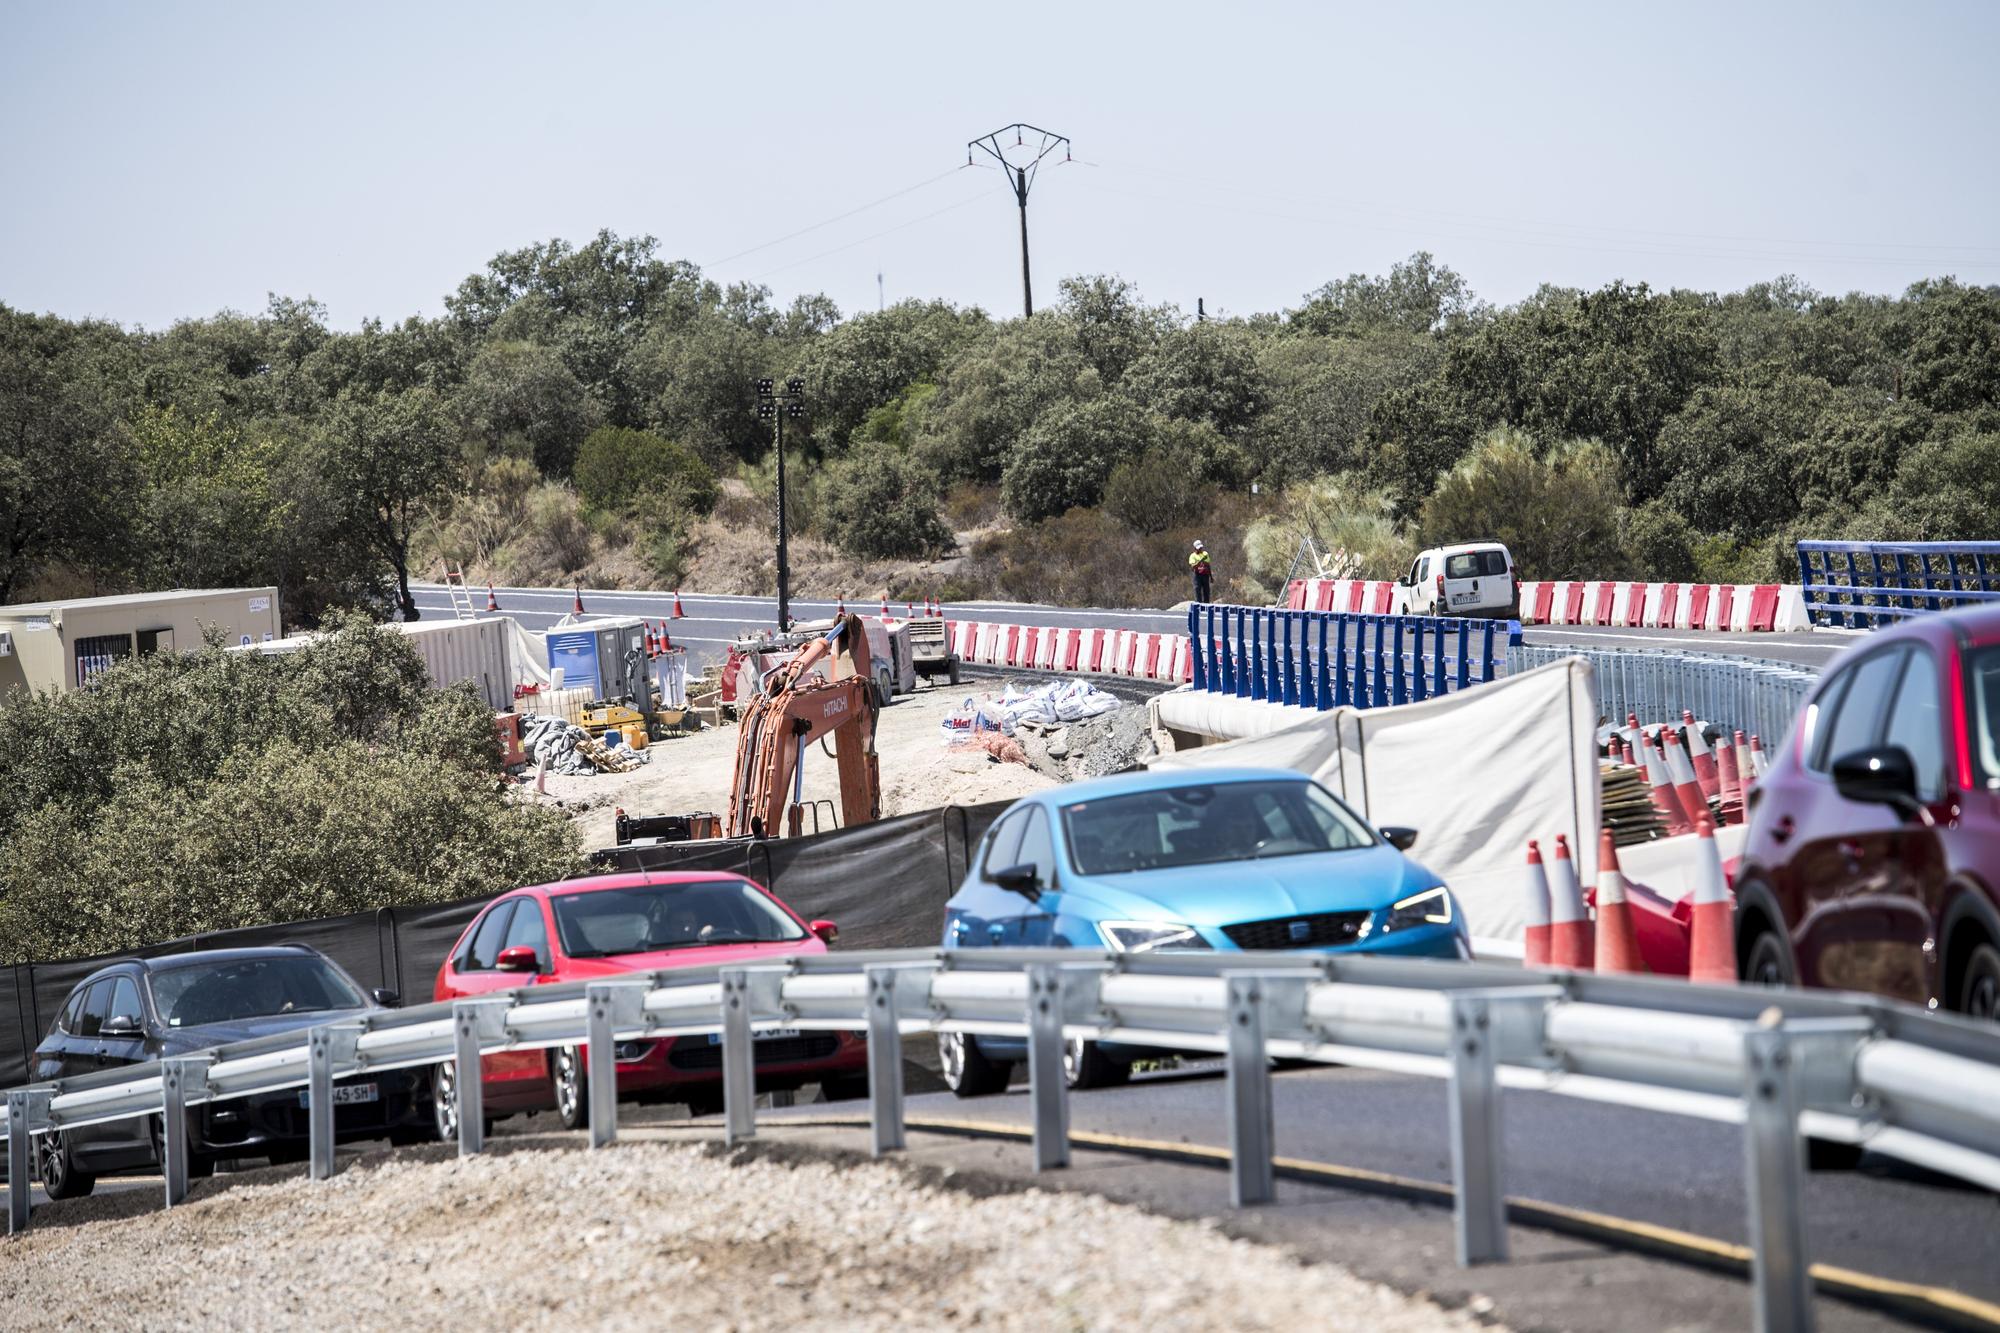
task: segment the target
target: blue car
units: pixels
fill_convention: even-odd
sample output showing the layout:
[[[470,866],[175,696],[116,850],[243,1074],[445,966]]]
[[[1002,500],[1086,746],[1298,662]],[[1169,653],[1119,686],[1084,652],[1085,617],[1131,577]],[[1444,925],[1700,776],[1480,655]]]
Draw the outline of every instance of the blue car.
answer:
[[[1417,835],[1405,828],[1374,829],[1316,782],[1290,770],[1218,769],[1133,773],[1051,789],[1016,801],[981,839],[966,879],[947,905],[944,947],[1073,947],[1128,952],[1255,949],[1469,958],[1469,937],[1455,898],[1437,875],[1404,855]],[[1014,1063],[1026,1057],[1024,1040],[950,1033],[939,1036],[944,1079],[960,1097],[1004,1090]],[[1144,1050],[1072,1039],[1064,1056],[1071,1087],[1122,1083]]]

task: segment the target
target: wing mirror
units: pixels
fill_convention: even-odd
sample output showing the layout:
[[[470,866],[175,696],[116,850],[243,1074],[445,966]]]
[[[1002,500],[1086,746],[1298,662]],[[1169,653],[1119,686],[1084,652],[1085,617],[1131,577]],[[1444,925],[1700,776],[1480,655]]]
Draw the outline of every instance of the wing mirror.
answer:
[[[144,1032],[143,1022],[140,1018],[126,1013],[109,1017],[101,1026],[100,1035],[106,1037],[134,1037],[143,1036]]]
[[[1407,852],[1413,847],[1418,838],[1418,830],[1407,826],[1382,826],[1379,830],[1381,836],[1397,850]]]
[[[810,932],[828,946],[833,944],[839,939],[839,929],[834,921],[823,919],[814,919],[809,926]]]
[[[501,949],[495,964],[496,969],[503,972],[530,973],[540,972],[540,961],[535,950],[529,946],[522,945]]]
[[[1041,888],[1038,869],[1033,863],[1027,863],[995,870],[989,873],[986,878],[991,882],[1007,890],[1021,894],[1032,901],[1039,898]]]
[[[1885,804],[1907,815],[1914,815],[1922,807],[1917,795],[1917,779],[1913,760],[1905,748],[1892,745],[1859,750],[1836,758],[1831,766],[1834,785],[1841,796],[1855,802]]]
[[[401,997],[399,992],[393,989],[385,988],[376,988],[371,991],[371,995],[376,1004],[386,1008],[400,1007]]]

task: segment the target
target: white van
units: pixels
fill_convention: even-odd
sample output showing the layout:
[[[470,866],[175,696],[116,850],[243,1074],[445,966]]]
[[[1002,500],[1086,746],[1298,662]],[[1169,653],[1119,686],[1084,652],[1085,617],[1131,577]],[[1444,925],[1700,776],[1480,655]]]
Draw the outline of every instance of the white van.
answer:
[[[1501,542],[1483,541],[1430,549],[1419,554],[1400,583],[1407,613],[1462,617],[1512,618],[1518,615],[1520,582],[1510,553]]]

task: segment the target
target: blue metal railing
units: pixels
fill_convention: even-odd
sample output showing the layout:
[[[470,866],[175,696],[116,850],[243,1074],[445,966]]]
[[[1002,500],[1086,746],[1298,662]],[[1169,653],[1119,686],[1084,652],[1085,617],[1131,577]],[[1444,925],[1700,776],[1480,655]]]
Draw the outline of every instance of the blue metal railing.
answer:
[[[1414,702],[1495,679],[1504,672],[1506,649],[1520,640],[1520,622],[1293,610],[1198,604],[1189,609],[1192,687],[1198,690],[1322,710],[1345,706],[1371,708]]]
[[[1805,607],[1812,624],[1871,628],[1913,615],[1981,602],[2000,601],[2000,542],[1926,542],[1894,543],[1799,541],[1797,547]]]

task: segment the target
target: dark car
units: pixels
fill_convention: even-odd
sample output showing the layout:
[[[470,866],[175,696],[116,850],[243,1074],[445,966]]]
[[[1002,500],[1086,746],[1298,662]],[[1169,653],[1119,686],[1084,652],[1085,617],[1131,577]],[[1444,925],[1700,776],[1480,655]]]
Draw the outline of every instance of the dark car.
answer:
[[[396,1001],[392,992],[367,992],[328,958],[303,945],[219,950],[113,963],[96,971],[73,989],[48,1035],[34,1052],[34,1078],[44,1082],[148,1062],[232,1042],[305,1028]],[[264,1157],[274,1162],[303,1160],[310,1144],[302,1089],[201,1104],[187,1111],[191,1175],[211,1174],[217,1158]],[[161,1159],[158,1114],[51,1132],[36,1140],[40,1179],[52,1199],[88,1195],[100,1175],[157,1169]],[[338,1140],[387,1137],[398,1143],[432,1138],[429,1072],[400,1069],[345,1079],[336,1084],[335,1128]]]
[[[2000,701],[2000,606],[1919,615],[1860,640],[1828,668],[1767,773],[1750,792],[1751,819],[1737,882],[1738,966],[1747,980],[1860,990],[1989,1018],[2000,1017]]]

